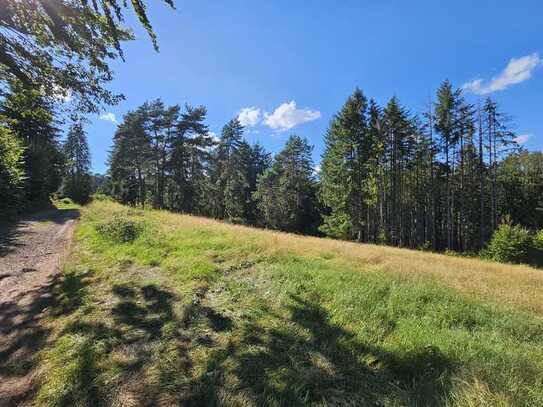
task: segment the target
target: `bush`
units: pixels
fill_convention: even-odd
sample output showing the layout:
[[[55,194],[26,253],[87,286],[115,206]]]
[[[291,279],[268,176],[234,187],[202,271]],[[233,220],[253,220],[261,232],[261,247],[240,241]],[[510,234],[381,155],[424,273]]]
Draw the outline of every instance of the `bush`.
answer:
[[[533,240],[533,247],[531,256],[533,260],[533,264],[539,267],[543,267],[543,229],[542,229],[534,235]]]
[[[542,229],[534,235],[533,241],[534,243],[534,248],[537,250],[543,251],[543,229]]]
[[[110,196],[106,194],[102,193],[95,193],[90,196],[92,201],[105,202],[113,202],[113,198]]]
[[[144,231],[144,223],[141,221],[134,220],[122,215],[115,215],[110,221],[97,225],[96,228],[97,232],[101,235],[117,242],[125,243],[133,241]]]
[[[499,262],[514,263],[530,263],[530,256],[534,243],[533,238],[528,230],[518,225],[513,225],[509,219],[506,219],[498,228],[494,233],[485,252],[485,256],[491,259]]]

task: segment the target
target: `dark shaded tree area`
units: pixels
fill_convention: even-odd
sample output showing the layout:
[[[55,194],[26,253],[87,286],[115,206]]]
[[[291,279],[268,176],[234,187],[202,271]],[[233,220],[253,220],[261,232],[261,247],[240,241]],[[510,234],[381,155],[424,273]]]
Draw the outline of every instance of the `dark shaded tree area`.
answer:
[[[49,195],[60,187],[64,162],[59,139],[59,131],[51,102],[40,91],[27,89],[17,81],[11,84],[9,92],[0,104],[0,121],[6,135],[10,134],[20,148],[19,160],[12,162],[10,173],[19,174],[11,184],[13,189],[4,196],[0,205],[5,214],[12,214],[20,208],[34,209],[45,205],[49,202]]]
[[[156,38],[146,12],[144,0],[121,1],[112,0],[4,0],[0,4],[0,218],[10,218],[18,213],[39,208],[49,204],[50,195],[60,190],[81,202],[86,202],[92,184],[89,178],[88,149],[82,126],[77,127],[83,114],[100,111],[103,106],[117,103],[124,97],[113,93],[104,87],[114,78],[108,62],[123,57],[121,43],[134,37],[124,23],[125,16],[130,8],[148,33],[154,46],[158,50]],[[67,123],[60,117],[66,117],[68,112],[76,124],[69,129],[66,146],[61,145],[59,128]],[[163,1],[173,8],[172,0]]]
[[[90,168],[90,155],[82,121],[77,119],[70,125],[65,140],[61,141],[61,122],[57,119],[58,115],[54,108],[54,102],[40,91],[28,89],[17,80],[9,86],[9,91],[0,102],[0,124],[2,143],[0,183],[3,197],[0,201],[0,218],[7,219],[21,212],[37,210],[49,206],[51,193],[60,192],[78,202],[84,203],[88,200],[91,190],[89,174]]]

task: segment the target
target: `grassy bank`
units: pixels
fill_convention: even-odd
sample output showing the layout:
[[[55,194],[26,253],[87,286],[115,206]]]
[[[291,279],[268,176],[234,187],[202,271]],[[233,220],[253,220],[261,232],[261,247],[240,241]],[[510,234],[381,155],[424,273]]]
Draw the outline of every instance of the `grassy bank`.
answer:
[[[56,340],[40,355],[44,374],[35,402],[44,405],[217,405],[240,406],[273,405],[459,405],[464,406],[543,405],[543,272],[526,267],[499,265],[478,260],[284,234],[229,225],[210,220],[155,211],[132,210],[113,203],[97,202],[83,209],[71,257],[56,288],[55,305],[50,308],[48,322]],[[96,227],[117,213],[144,226],[141,234],[132,242],[120,243],[98,232]]]

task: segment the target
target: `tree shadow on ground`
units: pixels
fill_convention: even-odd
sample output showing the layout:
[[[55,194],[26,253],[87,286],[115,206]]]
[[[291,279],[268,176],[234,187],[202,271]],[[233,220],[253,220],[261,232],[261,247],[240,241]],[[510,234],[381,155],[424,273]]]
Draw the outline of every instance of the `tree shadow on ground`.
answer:
[[[0,304],[0,381],[4,384],[0,385],[0,392],[2,396],[2,405],[18,405],[29,398],[34,394],[36,385],[35,380],[37,364],[37,354],[49,340],[52,331],[42,321],[45,315],[45,311],[49,311],[56,316],[64,315],[70,312],[80,304],[79,299],[87,283],[88,274],[72,275],[67,279],[59,276],[53,277],[47,285],[22,293],[10,301]]]
[[[24,246],[24,244],[21,240],[22,235],[30,232],[22,229],[29,223],[27,222],[20,222],[16,224],[4,225],[0,225],[0,258],[4,257],[10,253],[14,251],[19,247]]]
[[[116,285],[111,289],[112,302],[100,301],[101,312],[107,313],[99,318],[78,318],[64,329],[61,335],[85,337],[85,345],[81,349],[78,378],[60,405],[180,405],[184,406],[253,405],[303,406],[308,405],[444,405],[451,386],[450,379],[454,364],[437,349],[425,348],[403,353],[391,352],[373,344],[361,342],[353,333],[331,322],[329,313],[317,303],[292,294],[284,313],[280,314],[265,307],[253,316],[233,320],[220,312],[203,299],[205,294],[198,294],[190,307],[190,317],[186,318],[176,307],[181,299],[173,292],[157,285],[128,282]],[[57,307],[49,307],[54,316],[79,310],[85,293],[86,276],[68,276],[58,283],[55,293]],[[108,383],[102,382],[105,369],[115,376],[108,376]],[[195,369],[195,354],[200,355]]]
[[[0,258],[4,257],[18,248],[25,245],[25,244],[22,238],[34,232],[28,229],[31,222],[40,221],[49,221],[58,224],[64,224],[67,220],[76,219],[80,216],[80,211],[76,209],[49,209],[51,210],[42,211],[10,223],[0,223]]]
[[[112,289],[114,305],[103,310],[109,314],[110,318],[91,319],[81,319],[74,322],[65,329],[63,334],[75,334],[84,336],[89,343],[95,344],[100,343],[102,348],[102,354],[92,358],[93,364],[81,366],[80,381],[63,402],[66,406],[74,403],[92,405],[104,405],[134,403],[138,405],[164,405],[165,400],[176,399],[176,393],[186,391],[183,387],[192,365],[187,350],[187,338],[180,333],[181,320],[174,311],[174,303],[180,299],[172,292],[152,284],[142,285],[136,283],[116,284]],[[108,361],[109,367],[115,370],[115,396],[108,391],[108,386],[101,383],[98,377],[101,373],[96,361],[101,358]]]
[[[173,294],[154,285],[146,285],[142,287],[132,287],[125,285],[117,285],[112,289],[120,300],[113,309],[112,313],[117,323],[132,329],[143,333],[142,339],[153,340],[162,337],[162,328],[166,323],[175,321],[172,304],[174,298]]]
[[[239,394],[243,398],[252,400],[255,405],[277,405],[292,406],[315,405],[382,405],[388,403],[403,405],[443,405],[450,388],[450,375],[453,363],[435,348],[427,348],[399,355],[369,344],[361,343],[354,334],[331,323],[328,313],[321,306],[292,295],[288,318],[270,314],[274,323],[270,329],[253,322],[245,324],[239,342],[232,342],[227,348],[216,352],[207,365],[207,371],[194,382],[194,395],[186,401],[188,405],[220,405],[224,403],[224,394]],[[225,365],[236,367],[226,372]]]

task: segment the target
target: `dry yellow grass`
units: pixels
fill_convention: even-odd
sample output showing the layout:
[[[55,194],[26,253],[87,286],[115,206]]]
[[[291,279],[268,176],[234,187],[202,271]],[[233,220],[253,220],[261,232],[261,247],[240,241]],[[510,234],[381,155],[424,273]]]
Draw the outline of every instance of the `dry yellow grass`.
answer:
[[[478,259],[451,256],[419,251],[305,236],[252,228],[189,215],[177,215],[163,211],[152,212],[159,222],[172,230],[177,229],[195,229],[226,232],[234,235],[240,242],[255,242],[263,247],[266,252],[273,253],[289,252],[303,256],[325,258],[359,269],[361,272],[386,271],[408,279],[432,278],[462,294],[500,306],[543,313],[543,271],[528,266],[501,264]]]

